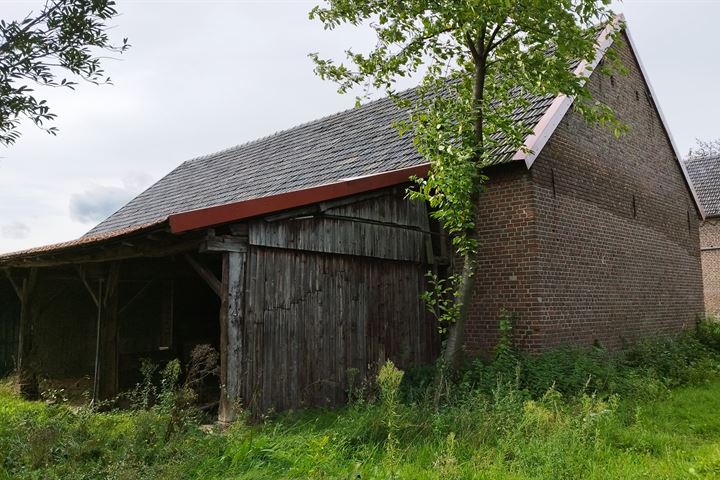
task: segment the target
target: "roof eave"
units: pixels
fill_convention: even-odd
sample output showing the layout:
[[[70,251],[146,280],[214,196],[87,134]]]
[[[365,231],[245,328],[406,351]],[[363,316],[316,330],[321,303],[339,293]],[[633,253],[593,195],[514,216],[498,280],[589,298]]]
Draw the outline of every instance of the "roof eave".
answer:
[[[411,177],[425,177],[429,170],[429,164],[425,164],[359,177],[346,179],[342,181],[288,192],[190,211],[173,214],[168,217],[171,232],[176,234],[196,229],[203,228],[246,219],[280,211],[353,195],[409,182]]]

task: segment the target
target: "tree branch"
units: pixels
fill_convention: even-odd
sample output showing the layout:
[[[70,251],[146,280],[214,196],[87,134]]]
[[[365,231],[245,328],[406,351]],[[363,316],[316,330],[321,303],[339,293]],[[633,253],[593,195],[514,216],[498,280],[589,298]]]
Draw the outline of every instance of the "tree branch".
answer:
[[[465,38],[466,44],[470,51],[475,63],[479,63],[481,61],[481,57],[475,46],[475,42],[474,40],[468,32],[465,33]]]
[[[495,38],[499,33],[501,29],[504,25],[507,19],[505,19],[501,22],[497,23],[493,29],[487,42],[487,47],[483,41],[483,54],[486,58],[492,49],[493,42]]]
[[[0,45],[0,51],[9,51],[8,48],[12,48],[13,42],[20,36],[26,34],[34,27],[43,21],[48,19],[53,12],[59,8],[59,3],[55,3],[48,9],[49,2],[47,2],[41,14],[16,33],[11,38],[6,38],[4,43]],[[26,19],[30,17],[27,15]]]
[[[518,28],[514,29],[513,29],[495,42],[491,44],[489,50],[491,51],[495,49],[501,45],[503,43],[509,40],[522,31]]]

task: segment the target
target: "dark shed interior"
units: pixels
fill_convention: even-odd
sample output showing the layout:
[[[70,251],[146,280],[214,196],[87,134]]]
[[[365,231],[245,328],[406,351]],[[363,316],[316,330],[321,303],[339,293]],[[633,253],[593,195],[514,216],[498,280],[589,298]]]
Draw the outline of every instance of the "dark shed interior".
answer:
[[[17,353],[19,329],[19,320],[20,302],[10,282],[4,277],[0,276],[0,377],[3,377],[11,373],[15,367],[15,358]]]

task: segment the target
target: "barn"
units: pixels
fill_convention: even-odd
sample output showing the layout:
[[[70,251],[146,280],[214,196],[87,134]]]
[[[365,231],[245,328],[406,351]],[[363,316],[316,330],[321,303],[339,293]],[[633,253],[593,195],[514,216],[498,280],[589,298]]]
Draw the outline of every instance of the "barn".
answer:
[[[454,267],[446,236],[425,205],[404,198],[410,177],[426,175],[428,167],[408,136],[398,136],[392,123],[405,115],[389,100],[384,99],[184,163],[78,240],[1,256],[0,323],[4,358],[18,367],[21,388],[32,395],[35,376],[94,379],[99,397],[108,398],[136,381],[140,358],[186,360],[194,345],[209,343],[221,351],[220,419],[231,420],[236,401],[258,411],[343,403],[352,378],[362,379],[387,358],[404,368],[433,361],[439,351],[439,334],[420,300],[429,270],[442,275]],[[623,138],[586,123],[572,111],[572,98],[536,97],[527,111],[517,113],[533,130],[522,150],[503,155],[486,172],[490,180],[479,204],[480,266],[465,336],[465,349],[470,355],[486,352],[496,343],[499,312],[508,311],[515,318],[514,342],[533,352],[565,344],[619,346],[646,336],[678,333],[704,312],[698,228],[703,214],[627,30],[619,41],[602,40],[595,64],[577,66],[579,74],[599,65],[607,48],[615,49],[629,74],[610,77],[590,72],[588,82],[596,98],[610,106],[630,128]]]

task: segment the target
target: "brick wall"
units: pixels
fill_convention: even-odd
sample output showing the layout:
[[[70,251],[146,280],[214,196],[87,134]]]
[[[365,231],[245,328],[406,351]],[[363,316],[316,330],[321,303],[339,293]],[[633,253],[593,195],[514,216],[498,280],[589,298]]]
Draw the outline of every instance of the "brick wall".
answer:
[[[510,167],[495,179],[481,202],[479,217],[482,234],[481,268],[468,329],[467,349],[474,353],[485,350],[496,341],[498,313],[502,308],[516,314],[516,341],[526,349],[537,350],[568,343],[588,345],[596,341],[613,348],[645,336],[676,332],[691,324],[703,310],[698,228],[698,215],[637,64],[626,41],[614,45],[630,74],[611,78],[594,74],[589,81],[594,97],[610,105],[631,130],[619,140],[605,130],[589,126],[573,112],[568,113],[529,171],[523,172],[524,165]]]
[[[703,277],[705,304],[706,313],[720,317],[720,218],[711,218],[703,222],[700,229],[700,243],[702,250],[701,254]]]
[[[537,304],[533,289],[538,281],[538,257],[539,245],[535,225],[535,204],[534,187],[524,162],[492,168],[487,173],[489,180],[478,210],[479,241],[478,270],[469,320],[466,329],[466,347],[472,353],[488,352],[497,342],[498,332],[498,319],[503,310],[517,315],[522,319],[536,317],[538,312]],[[536,333],[531,322],[521,322],[517,326],[518,337],[532,342]]]

